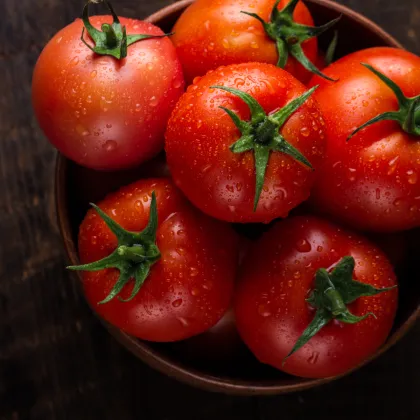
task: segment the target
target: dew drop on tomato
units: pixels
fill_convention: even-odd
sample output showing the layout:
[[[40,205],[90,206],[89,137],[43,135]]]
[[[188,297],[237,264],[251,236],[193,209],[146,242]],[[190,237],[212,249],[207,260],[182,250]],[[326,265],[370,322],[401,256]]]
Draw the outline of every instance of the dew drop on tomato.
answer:
[[[102,147],[107,152],[114,152],[117,147],[117,142],[113,140],[109,140],[105,142]]]

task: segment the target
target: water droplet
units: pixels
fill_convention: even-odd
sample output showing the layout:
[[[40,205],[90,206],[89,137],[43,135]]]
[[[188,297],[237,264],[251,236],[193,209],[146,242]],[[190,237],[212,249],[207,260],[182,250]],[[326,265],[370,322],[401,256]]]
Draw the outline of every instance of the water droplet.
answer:
[[[90,135],[91,134],[83,125],[79,124],[76,127],[76,132],[81,136],[85,137]]]
[[[232,192],[234,192],[234,188],[233,185],[226,185],[226,187],[227,191]]]
[[[59,37],[56,41],[57,45],[58,44],[62,41],[63,37]]]
[[[193,287],[191,290],[191,295],[196,297],[196,296],[200,295],[200,289],[196,288],[198,287]]]
[[[320,354],[321,353],[314,351],[308,359],[308,363],[312,364],[316,364],[318,360]]]
[[[277,193],[277,197],[279,197],[283,199],[286,199],[288,196],[287,190],[284,188],[283,188],[281,184],[275,184],[273,188],[275,189],[273,190]]]
[[[135,106],[135,110],[136,112],[140,112],[141,110],[141,105],[137,103]]]
[[[355,174],[356,170],[357,169],[351,168],[349,168],[349,175],[348,177],[349,181],[355,181],[356,178],[354,174]]]
[[[172,302],[172,306],[176,308],[181,306],[183,302],[183,300],[181,299],[176,299],[176,300]]]
[[[378,201],[381,197],[381,192],[379,188],[377,188],[376,191],[376,198]]]
[[[225,38],[222,40],[222,44],[223,48],[224,48],[226,49],[230,47],[229,40]]]
[[[302,274],[298,271],[296,271],[293,276],[296,280],[300,279],[301,275]]]
[[[182,85],[182,81],[178,79],[177,79],[173,82],[172,86],[176,89],[180,88]]]
[[[368,107],[369,106],[369,102],[365,100],[363,100],[362,103],[363,107]]]
[[[184,248],[177,248],[176,251],[178,254],[182,256],[185,255],[186,252]]]
[[[212,51],[213,49],[214,51],[214,46],[215,46],[213,42],[211,42],[210,44],[209,42],[208,48],[207,46],[208,50]]]
[[[70,63],[71,66],[76,66],[79,62],[79,56],[78,58],[77,56],[73,58]]]
[[[90,73],[90,77],[93,79],[95,79],[97,76],[97,72],[98,71],[94,70]]]
[[[185,234],[185,231],[181,229],[177,231],[177,235],[182,236]]]
[[[136,200],[135,202],[135,206],[139,211],[143,212],[144,208],[143,203],[142,204],[141,200]]]
[[[108,129],[112,128],[112,124],[106,124],[106,126]]]
[[[152,63],[151,64],[150,62],[146,64],[146,68],[150,71],[153,70],[154,67]]]
[[[404,199],[400,198],[396,198],[398,199],[394,200],[393,205],[398,207],[402,205],[404,201]]]
[[[204,281],[202,285],[202,287],[206,290],[212,290],[213,286],[213,283],[210,281]]]
[[[388,164],[390,168],[389,169],[387,174],[390,175],[392,175],[395,171],[396,170],[399,157],[400,156],[396,156],[396,157],[389,161]]]
[[[235,213],[236,211],[236,207],[232,205],[229,205],[228,207],[230,211],[230,212]]]
[[[113,140],[107,140],[102,146],[105,151],[110,152],[114,151],[117,147],[117,142]]]
[[[178,317],[177,320],[181,323],[183,327],[187,327],[189,324],[189,322],[187,321],[188,320],[182,317]]]
[[[88,103],[92,103],[92,96],[90,95],[88,95],[86,99],[87,104]]]
[[[410,208],[410,212],[412,212],[413,213],[418,211],[418,207],[416,206],[411,206]]]
[[[318,252],[322,252],[323,251],[323,247],[322,246],[318,246],[317,249]]]
[[[190,270],[190,275],[191,277],[195,277],[199,274],[199,270],[195,267],[191,267]]]
[[[261,303],[258,307],[258,313],[263,317],[269,317],[271,314],[270,310],[268,309],[266,305],[262,304]]]
[[[311,250],[311,246],[309,242],[305,239],[300,239],[296,244],[296,248],[299,252],[304,253],[310,252]]]
[[[408,179],[409,184],[413,184],[412,185],[416,184],[418,180],[418,176],[417,173],[412,170],[408,170],[410,171],[407,171]]]
[[[259,47],[258,43],[256,41],[252,41],[250,44],[250,48],[254,49],[258,49]]]

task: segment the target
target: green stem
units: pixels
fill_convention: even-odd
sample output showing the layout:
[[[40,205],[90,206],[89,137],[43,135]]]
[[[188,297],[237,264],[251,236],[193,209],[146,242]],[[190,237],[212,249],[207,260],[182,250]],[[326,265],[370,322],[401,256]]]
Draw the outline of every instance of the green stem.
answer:
[[[120,274],[118,280],[107,297],[98,304],[103,304],[108,302],[118,296],[128,282],[134,278],[134,286],[132,296],[127,301],[132,300],[140,290],[150,271],[151,266],[159,260],[161,255],[156,243],[156,237],[158,226],[156,196],[153,191],[151,201],[149,221],[145,229],[141,232],[131,232],[126,230],[111,218],[97,206],[92,205],[106,224],[112,233],[117,237],[118,245],[114,252],[101,260],[88,264],[77,266],[71,266],[67,268],[76,271],[97,271],[112,268],[119,270]]]
[[[283,361],[283,366],[287,359],[306,344],[315,335],[332,320],[335,319],[343,323],[354,324],[362,321],[369,316],[376,316],[370,312],[360,316],[355,315],[350,312],[347,305],[364,296],[372,296],[392,290],[397,286],[386,288],[378,289],[370,285],[353,280],[353,275],[355,264],[354,258],[350,256],[346,256],[338,263],[334,269],[330,272],[322,268],[317,271],[315,277],[315,286],[307,301],[316,311],[314,318],[297,341],[290,352]]]
[[[91,24],[89,16],[89,6],[91,2],[90,0],[85,5],[82,17],[84,25],[81,37],[82,42],[91,50],[97,54],[102,55],[108,55],[120,60],[126,58],[128,49],[129,46],[141,40],[166,37],[172,34],[157,35],[139,34],[134,35],[132,34],[127,35],[126,27],[121,25],[120,21],[111,4],[108,0],[101,1],[106,5],[110,12],[113,19],[112,25],[106,23],[101,26],[102,31],[98,30]],[[85,39],[85,30],[86,30],[94,43],[94,47],[90,46]]]
[[[387,86],[392,90],[395,95],[399,105],[399,111],[390,111],[376,116],[359,127],[352,133],[349,136],[347,140],[349,140],[360,131],[376,123],[384,121],[394,121],[398,123],[405,132],[413,136],[420,136],[420,96],[410,97],[406,97],[400,87],[392,80],[380,72],[370,65],[365,63],[360,63],[372,72]]]
[[[307,167],[312,170],[312,166],[303,154],[284,139],[284,138],[279,132],[282,127],[291,115],[305,103],[317,87],[311,89],[292,101],[269,117],[257,100],[247,93],[233,88],[222,86],[211,86],[212,89],[220,89],[230,93],[238,97],[248,105],[251,113],[251,119],[249,122],[241,120],[237,114],[230,110],[224,107],[219,107],[227,113],[241,133],[241,137],[235,143],[230,146],[230,150],[234,153],[242,153],[253,150],[254,154],[256,181],[254,204],[254,213],[257,209],[260,197],[263,188],[266,170],[271,152],[278,152],[286,154]]]
[[[293,16],[298,0],[291,0],[282,10],[278,10],[279,0],[277,0],[272,9],[269,22],[264,21],[258,14],[245,11],[241,12],[259,21],[267,34],[276,44],[278,55],[277,67],[285,68],[290,54],[309,71],[331,81],[335,81],[321,72],[307,57],[303,51],[302,44],[306,41],[312,38],[317,37],[332,27],[340,20],[341,16],[321,26],[317,27],[303,25],[295,22]]]

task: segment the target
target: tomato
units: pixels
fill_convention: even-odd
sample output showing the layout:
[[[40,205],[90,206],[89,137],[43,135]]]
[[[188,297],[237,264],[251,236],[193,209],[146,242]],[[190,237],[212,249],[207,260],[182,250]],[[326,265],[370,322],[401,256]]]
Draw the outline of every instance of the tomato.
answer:
[[[138,33],[159,37],[152,39],[143,39],[128,46],[127,58],[118,59],[110,55],[101,55],[90,50],[95,43],[85,30],[84,38],[89,46],[80,41],[85,22],[78,19],[57,33],[47,45],[41,54],[34,70],[32,90],[33,105],[36,116],[43,131],[52,144],[67,157],[84,166],[95,169],[110,170],[132,167],[151,158],[163,148],[164,126],[184,88],[182,69],[174,48],[169,38],[162,38],[163,32],[153,24],[131,19],[121,18],[119,28],[125,25],[129,41],[133,35]],[[112,16],[95,16],[90,20],[95,27],[112,22]]]
[[[259,63],[245,63],[220,68],[195,82],[180,99],[168,124],[165,145],[169,167],[175,182],[195,206],[213,217],[230,222],[268,222],[279,217],[286,217],[289,211],[308,198],[315,179],[315,171],[321,163],[324,149],[324,122],[315,101],[310,98],[312,91],[305,92],[305,87],[293,77],[283,70],[271,65]]]
[[[371,356],[386,339],[392,326],[397,306],[397,289],[389,289],[397,284],[392,267],[383,253],[367,240],[319,218],[306,216],[291,218],[278,223],[255,244],[244,264],[235,293],[235,310],[237,326],[241,337],[260,361],[297,376],[314,378],[329,377],[345,373]],[[375,316],[368,316],[371,311]]]
[[[359,229],[379,231],[396,231],[409,229],[420,225],[420,130],[401,126],[397,121],[382,121],[364,128],[348,140],[353,131],[382,113],[395,112],[400,108],[396,94],[388,85],[392,83],[373,71],[375,69],[391,79],[402,89],[404,95],[412,97],[420,94],[420,58],[406,51],[390,48],[372,48],[348,55],[325,69],[325,74],[340,80],[332,84],[316,76],[309,85],[321,85],[315,94],[325,120],[328,140],[325,162],[321,169],[312,195],[314,207],[342,221]],[[415,126],[419,127],[419,121],[415,109],[409,113],[403,109],[401,113],[391,115],[398,116],[404,125],[412,115]],[[360,63],[366,63],[374,67],[370,70]]]
[[[230,227],[211,219],[192,208],[170,180],[162,179],[140,180],[106,197],[99,205],[101,210],[90,209],[81,225],[79,235],[79,253],[82,266],[72,267],[73,270],[83,270],[83,286],[87,300],[101,317],[130,334],[145,340],[164,342],[182,340],[206,331],[218,322],[230,305],[237,262],[237,237]],[[156,205],[158,214],[157,225],[155,218]],[[141,232],[133,237],[129,232]],[[155,205],[153,197],[152,191],[156,196]]]
[[[315,28],[311,14],[302,2],[285,0],[265,0],[242,2],[231,0],[197,0],[183,13],[173,28],[175,34],[172,38],[183,66],[186,79],[190,82],[197,76],[203,76],[209,71],[223,65],[237,64],[247,62],[262,62],[281,66],[303,82],[308,82],[311,72],[319,72],[312,63],[316,60],[318,49],[316,37],[330,27],[334,21],[320,28]]]

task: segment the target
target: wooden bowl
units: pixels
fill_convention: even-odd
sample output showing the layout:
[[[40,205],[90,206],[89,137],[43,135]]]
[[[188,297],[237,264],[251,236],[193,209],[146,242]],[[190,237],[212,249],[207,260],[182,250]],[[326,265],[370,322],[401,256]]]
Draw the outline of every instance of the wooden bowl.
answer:
[[[207,363],[203,365],[199,360],[183,358],[173,345],[167,345],[147,343],[132,337],[104,322],[105,326],[114,337],[139,358],[152,367],[185,383],[208,390],[240,395],[259,395],[278,394],[299,391],[327,383],[337,378],[316,379],[317,380],[292,377],[258,363],[247,351],[242,351],[228,365]],[[133,170],[115,173],[101,173],[83,168],[69,161],[62,156],[58,156],[56,170],[56,201],[59,225],[69,259],[72,264],[78,264],[77,247],[77,234],[79,225],[87,211],[89,201],[98,202],[109,192],[142,177],[159,175],[166,171],[163,155],[151,162]],[[340,35],[338,52],[339,56],[364,48],[376,46],[389,46],[402,48],[399,43],[375,24],[359,14],[337,3],[327,0],[305,0],[318,25],[328,21],[340,14],[344,15],[338,25]],[[400,274],[400,306],[392,333],[386,343],[370,360],[385,352],[404,335],[420,315],[420,282],[409,282],[409,264],[405,263],[406,273]],[[168,6],[147,19],[168,32],[184,9],[191,4],[193,0],[185,0]],[[320,38],[321,46],[325,46],[329,38]]]

